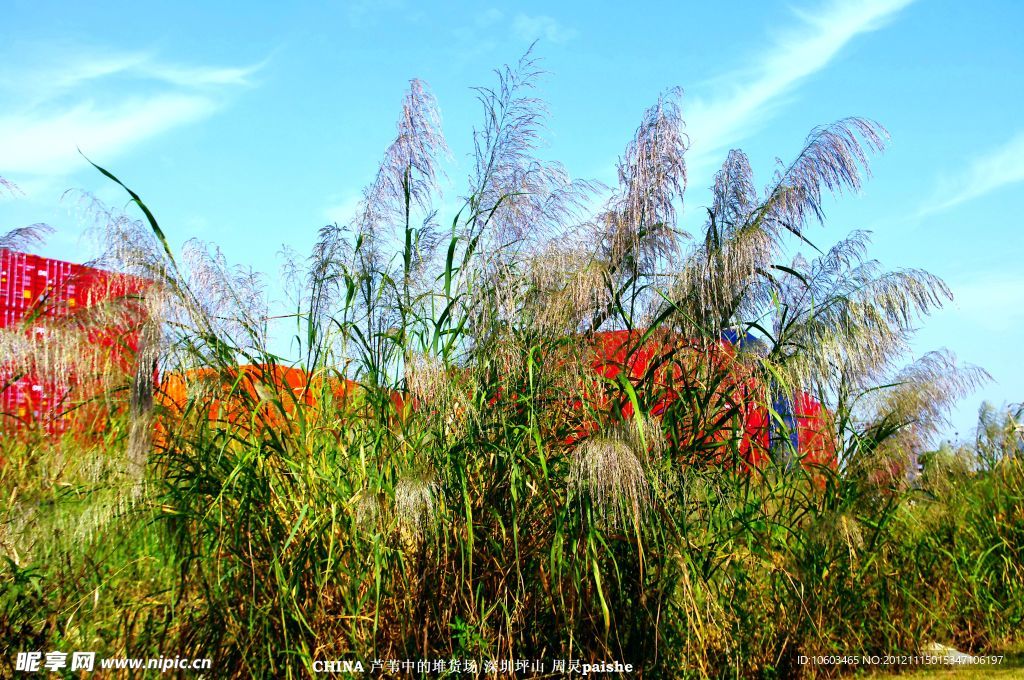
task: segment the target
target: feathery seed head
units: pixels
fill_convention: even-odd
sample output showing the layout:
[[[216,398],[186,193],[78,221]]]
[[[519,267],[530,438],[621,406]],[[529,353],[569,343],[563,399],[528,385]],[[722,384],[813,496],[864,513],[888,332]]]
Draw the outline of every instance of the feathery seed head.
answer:
[[[614,524],[620,524],[627,520],[638,522],[651,503],[651,495],[642,457],[635,447],[636,439],[633,433],[626,431],[588,438],[573,451],[570,461],[569,484],[576,493],[588,495],[600,515]]]
[[[424,476],[406,476],[399,480],[395,488],[395,512],[400,522],[405,528],[414,532],[420,537],[432,524],[435,507],[436,483]]]

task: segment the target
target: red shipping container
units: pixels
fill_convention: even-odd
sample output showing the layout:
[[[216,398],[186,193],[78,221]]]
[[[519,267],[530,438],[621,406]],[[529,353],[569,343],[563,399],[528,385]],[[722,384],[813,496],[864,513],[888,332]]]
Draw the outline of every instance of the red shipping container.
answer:
[[[0,328],[11,329],[18,326],[31,342],[42,342],[62,320],[74,326],[77,312],[107,300],[122,299],[131,303],[122,306],[124,313],[104,327],[78,326],[92,350],[101,349],[113,364],[126,372],[132,371],[141,323],[145,317],[144,307],[135,301],[148,283],[144,280],[72,263],[0,248]],[[75,418],[68,417],[69,408],[96,394],[96,385],[83,385],[74,374],[45,375],[13,362],[11,357],[0,357],[0,430],[8,431],[33,426],[43,427],[50,434],[64,433]]]
[[[613,379],[625,370],[634,385],[652,369],[652,379],[647,388],[661,395],[651,409],[651,414],[660,418],[670,404],[680,397],[670,384],[684,377],[679,364],[662,364],[663,359],[672,355],[681,356],[698,347],[663,334],[657,334],[639,345],[642,334],[637,331],[609,331],[597,333],[594,338],[596,355],[591,368],[598,374]],[[722,383],[723,392],[719,408],[734,407],[738,412],[737,433],[739,437],[739,453],[746,462],[756,467],[764,465],[770,458],[772,446],[772,417],[765,402],[768,396],[766,387],[734,361],[739,338],[725,335],[720,341],[705,343],[700,357],[730,377]],[[793,424],[796,448],[805,467],[822,466],[837,468],[836,442],[831,432],[828,412],[814,396],[798,389],[791,400],[786,400],[785,408],[795,412]],[[571,443],[587,435],[596,423],[590,423],[569,439]],[[626,403],[622,409],[622,415],[629,419],[633,413],[632,404]],[[716,430],[714,439],[720,440],[729,433],[727,427]]]

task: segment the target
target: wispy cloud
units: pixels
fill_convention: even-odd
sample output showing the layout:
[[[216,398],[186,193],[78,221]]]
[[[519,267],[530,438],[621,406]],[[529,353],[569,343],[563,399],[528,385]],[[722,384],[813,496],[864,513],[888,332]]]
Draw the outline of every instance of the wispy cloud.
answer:
[[[344,4],[349,23],[353,28],[362,29],[367,29],[384,20],[388,15],[400,10],[408,11],[408,4],[403,0],[350,0]]]
[[[58,63],[41,63],[0,70],[0,135],[0,172],[15,177],[62,176],[84,165],[76,149],[105,160],[122,153],[137,144],[179,126],[210,116],[224,104],[229,93],[251,83],[251,77],[263,64],[241,67],[200,66],[165,63],[146,53],[77,54]]]
[[[465,23],[455,25],[452,31],[453,39],[448,47],[456,60],[462,63],[470,63],[481,59],[498,46],[498,41],[495,37],[495,31],[491,28],[504,19],[504,13],[498,8],[490,7],[465,16]]]
[[[64,55],[58,60],[30,65],[20,65],[16,68],[0,69],[0,92],[6,97],[29,97],[35,103],[51,100],[88,85],[105,84],[115,77],[125,81],[140,81],[193,89],[246,85],[251,83],[251,78],[265,63],[241,67],[189,66],[160,62],[153,54],[145,52],[126,53],[101,53]]]
[[[85,162],[76,154],[79,147],[88,155],[108,157],[116,155],[135,144],[174,127],[203,118],[216,110],[214,102],[199,96],[177,95],[160,95],[144,99],[126,99],[116,106],[87,101],[66,110],[39,117],[28,112],[0,117],[0,168],[14,177],[21,173],[36,174],[62,174]]]
[[[546,15],[528,15],[521,12],[512,17],[496,7],[488,7],[467,15],[464,23],[452,29],[453,41],[451,47],[453,53],[460,62],[471,62],[479,60],[508,40],[531,43],[538,40],[550,44],[562,44],[572,40],[578,36],[578,30],[564,25],[554,18]]]
[[[576,29],[564,26],[554,18],[544,15],[528,15],[521,13],[514,18],[511,26],[513,35],[521,40],[530,41],[541,39],[555,44],[568,42],[577,36],[578,32]]]
[[[1024,182],[1024,129],[1002,145],[974,159],[964,171],[953,177],[948,177],[941,180],[932,198],[920,210],[917,216],[921,217],[944,211],[992,192],[1009,185]]]
[[[473,22],[477,28],[484,29],[492,26],[504,18],[504,14],[501,10],[491,7],[476,13],[473,17]]]
[[[691,169],[704,170],[721,159],[723,151],[756,131],[802,81],[826,67],[849,42],[859,35],[881,28],[913,0],[835,0],[817,10],[796,12],[800,24],[780,34],[769,48],[756,58],[756,66],[716,80],[720,91],[713,96],[694,99],[687,108],[687,130],[693,144],[688,158]]]
[[[356,217],[362,198],[361,194],[351,193],[338,198],[329,205],[323,212],[323,216],[328,222],[343,225],[347,224]]]
[[[961,328],[989,331],[995,333],[1012,331],[1017,335],[1024,327],[1024,307],[1019,303],[1024,297],[1024,277],[1017,273],[1003,272],[994,272],[976,278],[950,284],[954,297],[953,308],[944,313],[955,319]]]

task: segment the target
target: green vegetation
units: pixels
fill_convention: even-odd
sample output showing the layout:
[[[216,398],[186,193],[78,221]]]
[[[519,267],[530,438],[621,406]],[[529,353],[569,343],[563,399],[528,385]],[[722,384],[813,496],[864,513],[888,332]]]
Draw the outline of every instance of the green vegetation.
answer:
[[[848,119],[813,131],[801,153],[758,192],[743,152],[733,151],[717,176],[705,230],[689,242],[676,220],[686,182],[683,118],[673,91],[648,110],[619,163],[620,185],[594,214],[587,212],[601,188],[570,179],[562,167],[535,157],[543,107],[532,95],[534,64],[526,60],[478,93],[485,112],[464,207],[441,224],[432,206],[445,147],[435,103],[422,82],[411,83],[395,137],[351,224],[323,228],[309,258],[288,254],[294,365],[308,373],[313,398],[281,385],[269,368],[258,372],[254,391],[241,385],[237,366],[286,364],[272,346],[263,281],[200,243],[174,255],[150,210],[133,194],[142,222],[96,206],[110,266],[150,279],[148,339],[139,362],[158,361],[162,374],[191,375],[182,409],[151,393],[148,370],[108,388],[105,398],[131,401],[93,441],[5,436],[0,453],[0,640],[6,650],[95,650],[108,656],[211,656],[216,676],[305,677],[317,658],[575,659],[631,662],[649,677],[795,675],[799,655],[915,653],[929,640],[984,652],[1011,643],[1024,618],[1024,460],[1020,412],[983,412],[976,443],[934,448],[948,405],[986,377],[940,351],[903,366],[912,327],[950,296],[943,282],[923,271],[887,271],[866,257],[867,236],[856,232],[822,254],[810,242],[826,194],[859,188],[869,151],[881,149],[885,132],[870,120]],[[837,469],[793,464],[800,452],[776,444],[770,464],[753,470],[742,461],[739,413],[748,400],[768,407],[798,388],[827,404],[840,461]],[[659,418],[649,413],[664,393],[651,370],[638,379],[600,379],[588,368],[588,338],[607,328],[687,341],[662,359],[687,377],[672,386],[678,397]],[[725,368],[709,354],[724,330],[738,330],[761,341]],[[363,385],[354,399],[340,399],[332,386],[348,378]],[[584,421],[598,425],[584,441],[566,444]],[[238,404],[246,417],[215,417]],[[920,476],[907,466],[913,455],[923,464]]]

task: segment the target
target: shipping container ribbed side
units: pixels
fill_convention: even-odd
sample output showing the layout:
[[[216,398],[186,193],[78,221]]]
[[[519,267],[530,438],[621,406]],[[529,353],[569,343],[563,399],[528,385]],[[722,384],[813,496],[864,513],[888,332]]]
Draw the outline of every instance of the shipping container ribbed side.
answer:
[[[21,349],[74,340],[79,346],[59,347],[71,360],[58,362],[51,357],[44,361],[29,351],[12,352],[17,356],[0,356],[0,432],[39,428],[52,435],[59,435],[73,427],[87,428],[85,417],[95,418],[101,411],[81,405],[97,397],[101,387],[88,370],[85,375],[67,368],[83,357],[101,357],[106,369],[127,375],[134,370],[134,358],[138,348],[140,327],[146,316],[139,299],[148,282],[141,279],[73,263],[0,248],[0,331],[22,340]],[[103,302],[117,303],[116,310],[99,323],[90,311]]]
[[[758,468],[774,457],[784,459],[796,455],[805,469],[838,468],[837,444],[827,409],[811,394],[802,390],[791,390],[772,399],[771,385],[737,357],[741,348],[756,346],[758,340],[749,333],[744,337],[733,331],[724,332],[718,341],[687,340],[668,333],[656,333],[642,343],[642,331],[622,331],[597,332],[594,337],[595,357],[590,367],[598,374],[613,381],[623,373],[636,388],[642,384],[648,398],[655,397],[650,414],[663,419],[670,405],[681,400],[684,392],[696,389],[713,407],[706,422],[677,422],[665,428],[680,442],[699,442],[710,451],[711,459],[721,459],[725,441],[738,438],[738,451],[744,462]],[[598,423],[591,421],[584,423],[570,440],[575,441],[592,433]],[[621,415],[628,419],[633,417],[633,405],[627,401],[621,406]],[[736,414],[726,422],[720,420],[723,413],[732,411]],[[701,375],[698,367],[703,367],[708,375]]]

